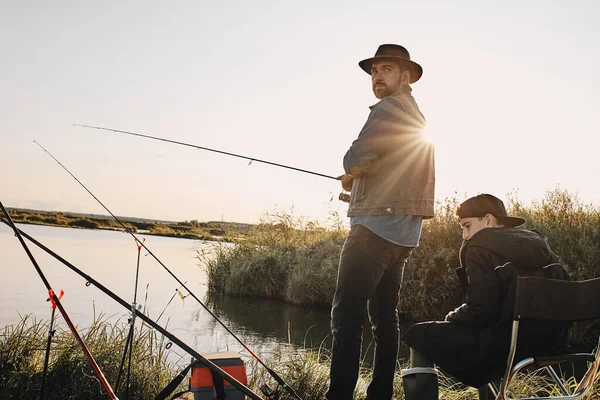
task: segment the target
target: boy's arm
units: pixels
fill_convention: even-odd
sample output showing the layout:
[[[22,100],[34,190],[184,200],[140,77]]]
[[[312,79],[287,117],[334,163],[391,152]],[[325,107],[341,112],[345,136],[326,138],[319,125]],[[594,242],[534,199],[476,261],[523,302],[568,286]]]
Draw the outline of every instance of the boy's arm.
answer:
[[[467,250],[466,259],[466,272],[468,279],[468,285],[466,291],[466,302],[446,316],[446,321],[454,321],[469,324],[494,324],[500,305],[501,287],[501,282],[494,272],[494,268],[497,263],[492,259],[494,258],[490,252],[484,249],[475,247]]]

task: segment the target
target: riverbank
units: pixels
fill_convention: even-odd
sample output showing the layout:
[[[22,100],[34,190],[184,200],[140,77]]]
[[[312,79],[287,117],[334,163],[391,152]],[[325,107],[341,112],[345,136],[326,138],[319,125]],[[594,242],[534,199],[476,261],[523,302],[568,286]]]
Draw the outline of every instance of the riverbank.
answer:
[[[130,231],[141,234],[210,241],[236,242],[245,240],[251,228],[251,224],[212,221],[206,222],[200,222],[195,220],[180,222],[151,220],[131,217],[118,217]],[[123,231],[124,227],[111,217],[98,215],[25,209],[9,208],[9,214],[15,223],[40,225],[75,228],[111,230]]]
[[[168,362],[167,340],[143,324],[138,324],[134,331],[132,343],[132,362],[128,379],[126,371],[121,377],[119,389],[116,386],[124,347],[127,340],[129,325],[123,322],[111,324],[100,317],[88,328],[80,330],[86,344],[112,388],[123,398],[146,399],[154,398],[185,366],[182,361],[178,364]],[[0,333],[0,382],[3,398],[38,398],[40,394],[46,345],[46,340],[49,324],[27,314],[18,324],[7,326]],[[107,398],[86,359],[69,330],[59,322],[53,339],[45,385],[47,398],[80,399],[92,400]],[[329,353],[321,349],[295,349],[290,347],[265,357],[262,361],[294,389],[303,400],[322,400],[328,387]],[[474,388],[464,387],[441,374],[440,385],[440,399],[451,400],[476,400],[479,396]],[[255,359],[242,355],[247,367],[249,386],[255,393],[260,393],[260,386],[266,383],[274,389],[277,383]],[[545,377],[532,374],[512,388],[514,393],[544,395]],[[368,368],[362,368],[354,399],[363,398],[370,378]],[[403,400],[404,396],[400,374],[396,374],[394,385],[394,399]],[[188,390],[186,379],[171,394]],[[600,387],[597,382],[590,398],[600,397]],[[130,389],[125,389],[128,381]],[[558,388],[549,387],[554,391]]]
[[[294,304],[329,308],[335,289],[338,259],[347,231],[337,224],[332,227],[321,227],[317,224],[291,215],[279,215],[268,223],[257,225],[250,230],[247,240],[237,246],[218,248],[216,256],[204,262],[208,277],[208,288],[211,293],[279,299]],[[435,218],[425,221],[419,246],[412,254],[405,271],[399,310],[403,319],[410,321],[431,320],[442,320],[447,312],[462,303],[462,293],[454,270],[459,266],[458,253],[462,240],[454,212],[459,202],[456,198],[437,203]],[[566,265],[572,279],[583,280],[600,276],[600,208],[582,203],[575,195],[559,189],[547,192],[544,198],[526,205],[515,198],[509,198],[506,204],[510,214],[524,217],[527,221],[523,228],[540,230],[547,238],[552,249]]]

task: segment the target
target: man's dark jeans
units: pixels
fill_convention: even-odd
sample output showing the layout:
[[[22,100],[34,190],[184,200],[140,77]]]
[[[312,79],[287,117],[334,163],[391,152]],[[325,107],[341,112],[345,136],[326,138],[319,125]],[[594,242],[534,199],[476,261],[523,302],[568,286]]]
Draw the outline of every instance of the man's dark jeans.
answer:
[[[392,398],[393,386],[399,343],[399,323],[397,308],[404,267],[413,248],[396,245],[376,235],[362,225],[353,225],[342,249],[335,294],[331,314],[331,323],[333,340],[329,390],[325,398],[331,400],[351,400],[358,379],[363,327],[367,310],[367,304],[375,342],[375,353],[373,367],[373,377],[367,391],[367,398],[373,400],[387,400]]]

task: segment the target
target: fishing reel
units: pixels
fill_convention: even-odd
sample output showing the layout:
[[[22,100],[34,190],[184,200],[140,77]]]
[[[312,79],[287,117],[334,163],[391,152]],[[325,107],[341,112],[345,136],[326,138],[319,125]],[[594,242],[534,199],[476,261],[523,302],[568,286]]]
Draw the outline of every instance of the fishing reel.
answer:
[[[261,393],[265,396],[267,400],[277,400],[279,397],[277,391],[269,387],[267,383],[263,383],[265,384],[261,385],[259,389],[260,389]]]
[[[341,192],[343,193],[340,193],[338,199],[343,202],[348,203],[350,202],[350,194],[345,192]]]

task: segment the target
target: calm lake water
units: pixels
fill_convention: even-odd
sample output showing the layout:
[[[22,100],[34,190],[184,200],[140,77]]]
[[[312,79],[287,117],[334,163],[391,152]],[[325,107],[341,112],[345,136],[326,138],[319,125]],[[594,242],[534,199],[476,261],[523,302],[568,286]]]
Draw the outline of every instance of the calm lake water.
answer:
[[[255,353],[261,357],[289,341],[297,347],[330,347],[329,310],[290,306],[278,301],[225,297],[210,301],[206,298],[206,276],[197,257],[197,251],[210,251],[216,243],[147,235],[145,244],[204,304]],[[129,234],[111,231],[77,229],[18,224],[19,228],[83,271],[129,303],[133,300],[138,252],[135,242]],[[178,295],[169,303],[179,285],[162,266],[143,249],[141,250],[137,303],[144,305],[146,315],[155,320],[164,311],[159,323],[184,342],[201,352],[236,351],[244,355],[243,347],[191,296],[182,301]],[[8,226],[0,223],[0,328],[20,321],[20,315],[34,314],[38,320],[49,320],[51,311],[47,298],[47,290],[21,245]],[[96,315],[102,313],[112,320],[127,321],[129,312],[92,285],[86,286],[83,278],[26,240],[27,244],[55,292],[65,291],[62,303],[73,322],[81,328],[88,327]],[[366,329],[364,347],[367,352],[372,347],[370,334]],[[187,359],[187,355],[173,346],[174,351]]]

